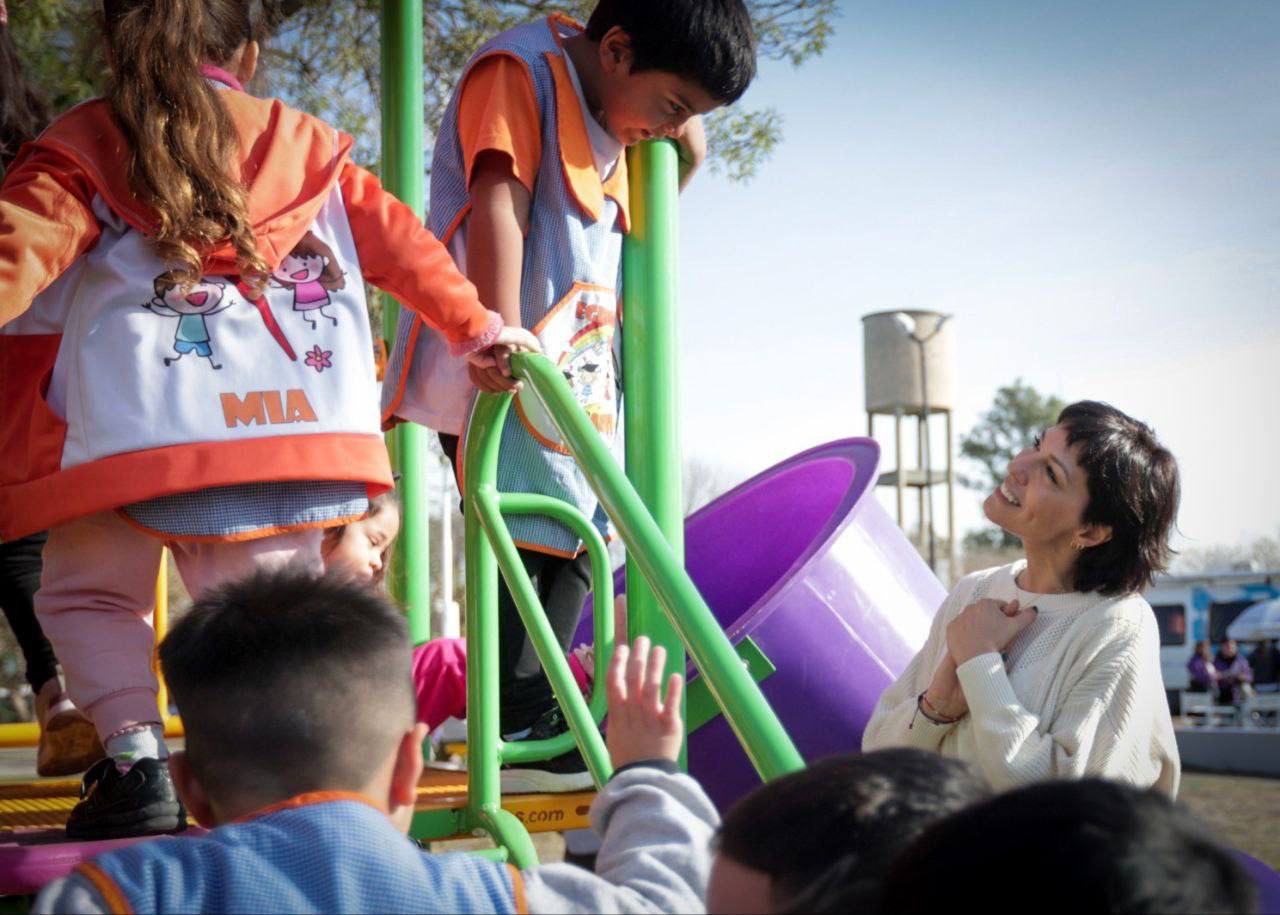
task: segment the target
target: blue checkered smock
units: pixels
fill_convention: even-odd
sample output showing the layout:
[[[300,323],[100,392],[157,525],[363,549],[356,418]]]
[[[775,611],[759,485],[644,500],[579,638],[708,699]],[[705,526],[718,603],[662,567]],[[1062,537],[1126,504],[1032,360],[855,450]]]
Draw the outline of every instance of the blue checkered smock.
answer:
[[[203,837],[159,839],[104,853],[73,872],[73,878],[91,884],[113,911],[124,905],[133,912],[303,913],[514,912],[523,893],[518,873],[506,865],[465,854],[428,855],[395,829],[383,812],[355,799],[325,800],[321,794],[317,801],[280,809],[243,822],[222,826]]]
[[[522,62],[529,70],[540,117],[541,158],[533,186],[520,289],[522,323],[539,337],[545,354],[557,365],[600,434],[614,448],[620,440],[620,375],[617,295],[621,277],[621,246],[626,220],[625,207],[606,192],[593,160],[579,101],[571,82],[560,41],[581,28],[555,16],[507,31],[483,45],[467,67],[490,55],[506,54]],[[610,525],[595,495],[527,386],[508,413],[502,432],[497,487],[503,492],[530,492],[552,496],[575,505],[607,537]],[[433,156],[428,227],[446,243],[464,218],[470,205],[464,156],[457,130],[459,92],[446,110]],[[421,341],[433,332],[414,314],[402,310],[384,387],[384,407],[387,415],[414,416],[405,406],[415,393],[405,389],[401,376],[415,377],[414,359],[436,358],[441,348],[423,346]],[[505,519],[518,546],[570,557],[581,549],[581,541],[570,529],[542,515],[517,515]],[[617,164],[625,188],[625,162]]]

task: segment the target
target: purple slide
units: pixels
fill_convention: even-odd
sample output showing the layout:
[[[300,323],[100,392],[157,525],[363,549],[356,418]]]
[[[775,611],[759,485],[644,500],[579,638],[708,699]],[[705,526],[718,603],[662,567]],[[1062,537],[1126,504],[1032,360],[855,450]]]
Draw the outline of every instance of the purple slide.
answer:
[[[686,568],[733,644],[749,637],[777,669],[760,686],[806,760],[859,748],[862,733],[878,698],[923,643],[945,590],[873,494],[880,449],[873,440],[858,438],[831,442],[798,454],[736,487],[686,519]],[[760,781],[725,720],[720,716],[690,735],[689,767],[722,809]],[[578,631],[578,641],[591,639],[589,618]],[[619,570],[614,587],[623,591],[623,576]]]
[[[1258,915],[1280,915],[1280,874],[1261,861],[1241,851],[1235,851],[1236,858],[1256,884],[1258,891]]]

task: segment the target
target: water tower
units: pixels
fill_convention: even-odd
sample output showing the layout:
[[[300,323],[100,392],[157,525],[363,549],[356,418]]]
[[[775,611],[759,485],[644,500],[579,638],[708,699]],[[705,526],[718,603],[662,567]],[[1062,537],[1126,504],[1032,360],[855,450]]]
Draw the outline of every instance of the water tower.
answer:
[[[862,317],[864,334],[864,364],[868,436],[874,437],[875,416],[884,415],[894,417],[894,467],[881,473],[877,484],[895,487],[897,522],[904,527],[904,504],[907,489],[916,491],[921,546],[932,569],[937,570],[933,486],[945,485],[947,508],[947,575],[955,580],[954,476],[952,412],[956,385],[952,315],[926,310],[898,310],[872,313]],[[945,457],[941,468],[935,466],[936,458],[932,451],[931,418],[940,414],[945,420]],[[916,458],[912,469],[904,465],[903,418],[915,418]]]

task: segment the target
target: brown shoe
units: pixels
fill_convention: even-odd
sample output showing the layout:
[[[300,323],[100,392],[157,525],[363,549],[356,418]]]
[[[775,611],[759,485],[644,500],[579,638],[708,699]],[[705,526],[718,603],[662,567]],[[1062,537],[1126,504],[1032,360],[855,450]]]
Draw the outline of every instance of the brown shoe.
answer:
[[[37,774],[43,777],[78,774],[106,755],[93,724],[81,711],[70,704],[56,680],[50,680],[37,695],[37,718],[41,727],[37,758]]]

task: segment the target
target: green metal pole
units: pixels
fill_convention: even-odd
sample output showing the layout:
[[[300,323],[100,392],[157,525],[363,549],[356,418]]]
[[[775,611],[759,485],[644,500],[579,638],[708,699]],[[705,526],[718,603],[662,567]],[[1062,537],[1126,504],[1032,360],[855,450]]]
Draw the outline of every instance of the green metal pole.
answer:
[[[383,185],[422,216],[424,211],[423,40],[422,0],[383,0],[381,22],[382,161]],[[401,472],[402,532],[396,543],[389,578],[390,591],[407,609],[412,640],[416,646],[430,638],[429,508],[424,470],[427,454],[426,429],[405,422],[388,434],[388,446],[394,466]],[[383,294],[383,334],[386,341],[393,340],[400,306],[390,295]]]
[[[538,494],[498,494],[495,484],[503,424],[512,396],[481,394],[473,407],[463,456],[466,484],[466,553],[468,669],[468,798],[458,826],[487,832],[519,868],[531,866],[537,860],[527,832],[516,818],[501,808],[499,768],[502,762],[546,758],[569,749],[567,738],[576,740],[598,784],[607,778],[610,768],[605,748],[591,721],[599,721],[603,690],[595,689],[589,708],[579,695],[503,520],[503,514],[545,513],[574,529],[586,540],[599,587],[595,595],[597,657],[611,656],[613,634],[607,625],[611,589],[603,541],[575,507]],[[542,354],[517,354],[511,359],[515,376],[525,381],[542,403],[620,533],[659,606],[691,652],[703,676],[701,681],[713,696],[761,777],[767,780],[803,767],[803,760],[732,646],[635,490],[586,416],[560,371]],[[504,745],[499,734],[497,589],[500,564],[574,732],[531,743]],[[422,820],[422,828],[439,828],[442,823]]]
[[[597,787],[603,787],[613,773],[605,744],[594,722],[604,714],[604,689],[593,690],[600,715],[595,718],[575,681],[515,545],[506,528],[503,512],[526,507],[534,513],[560,514],[560,519],[580,523],[572,526],[588,529],[587,542],[592,544],[591,557],[593,570],[604,574],[605,590],[611,595],[607,549],[600,535],[573,506],[548,497],[533,495],[499,495],[492,482],[486,481],[477,486],[470,505],[478,510],[469,516],[485,529],[491,547],[537,653],[541,658],[556,699],[572,727],[568,736],[575,740]],[[538,753],[530,744],[541,742],[527,741],[502,747],[502,761],[513,762],[550,758],[544,753]],[[611,645],[607,641],[601,651],[611,653]],[[562,753],[571,748],[566,741]]]
[[[631,227],[623,247],[623,354],[626,473],[666,539],[677,563],[684,564],[683,513],[678,404],[676,294],[678,231],[678,158],[673,141],[655,139],[630,148],[628,156]],[[682,642],[658,606],[654,593],[641,575],[635,557],[628,553],[626,576],[629,638],[644,633],[668,651],[667,671],[684,673],[686,664]],[[680,763],[686,765],[683,748]]]
[[[500,445],[500,435],[491,433],[501,425],[501,416],[487,433],[474,440],[470,429],[463,458],[467,523],[464,527],[467,607],[465,628],[468,646],[467,697],[468,787],[465,828],[485,830],[496,843],[507,849],[516,867],[526,868],[537,864],[537,856],[526,829],[513,815],[501,808],[500,767],[502,760],[502,743],[500,733],[498,631],[498,565],[493,549],[480,521],[479,495],[482,487],[493,490]]]
[[[539,398],[625,542],[644,579],[656,595],[659,607],[669,610],[668,620],[678,631],[730,725],[758,772],[765,781],[803,767],[803,760],[754,680],[744,667],[712,613],[631,484],[617,466],[609,450],[577,402],[561,372],[542,354],[523,353],[512,356],[514,374],[528,384]],[[480,448],[496,468],[499,431],[507,407],[499,401],[511,395],[483,395],[477,399],[468,432],[467,476],[469,489],[480,476]],[[471,575],[472,552],[469,544],[467,575]]]

